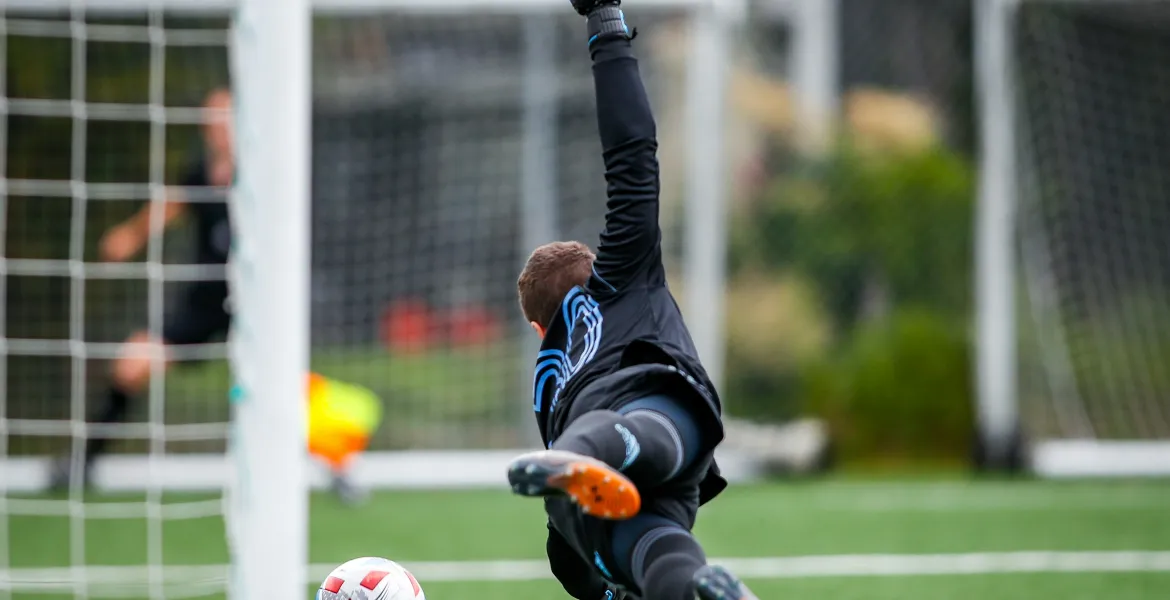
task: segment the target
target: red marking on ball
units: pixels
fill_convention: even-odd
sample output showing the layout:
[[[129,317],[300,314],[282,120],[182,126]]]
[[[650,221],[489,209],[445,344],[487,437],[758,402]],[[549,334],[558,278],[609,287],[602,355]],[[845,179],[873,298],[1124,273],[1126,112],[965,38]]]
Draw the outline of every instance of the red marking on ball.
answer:
[[[370,571],[361,582],[361,586],[369,590],[373,590],[389,573],[385,571]]]
[[[339,592],[344,583],[342,579],[330,576],[326,580],[323,585],[322,588],[327,591],[335,594]]]
[[[414,576],[407,570],[403,569],[403,571],[410,581],[412,585],[414,593],[416,597],[421,593],[421,588]]]

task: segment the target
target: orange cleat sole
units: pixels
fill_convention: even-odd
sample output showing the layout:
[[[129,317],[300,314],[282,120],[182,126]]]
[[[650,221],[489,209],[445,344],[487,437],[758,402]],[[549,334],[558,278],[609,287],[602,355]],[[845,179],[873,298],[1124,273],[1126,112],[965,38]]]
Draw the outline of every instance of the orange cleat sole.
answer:
[[[641,507],[641,498],[636,486],[622,473],[599,461],[585,456],[559,451],[542,451],[522,456],[516,459],[509,468],[509,480],[515,493],[527,496],[564,495],[580,507],[582,513],[598,518],[612,520],[625,520],[637,515]]]

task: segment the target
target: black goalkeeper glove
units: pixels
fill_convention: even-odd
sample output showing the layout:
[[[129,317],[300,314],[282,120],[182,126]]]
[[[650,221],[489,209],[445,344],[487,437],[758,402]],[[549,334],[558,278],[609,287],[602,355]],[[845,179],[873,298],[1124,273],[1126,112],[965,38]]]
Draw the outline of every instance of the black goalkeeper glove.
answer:
[[[618,7],[621,4],[621,0],[570,0],[571,6],[581,15],[587,17],[596,9],[606,6]]]
[[[623,13],[620,7],[620,0],[570,0],[577,12],[587,17],[588,46],[592,46],[594,42],[602,38],[618,36],[627,39],[632,39],[637,34],[627,26]]]

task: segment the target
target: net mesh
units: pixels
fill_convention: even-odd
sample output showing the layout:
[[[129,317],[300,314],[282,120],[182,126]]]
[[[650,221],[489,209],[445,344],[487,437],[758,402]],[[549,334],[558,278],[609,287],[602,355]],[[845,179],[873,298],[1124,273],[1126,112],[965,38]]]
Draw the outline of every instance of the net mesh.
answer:
[[[170,488],[216,489],[226,474],[184,460],[223,452],[229,411],[226,351],[219,339],[171,350],[172,370],[155,353],[154,377],[125,424],[86,426],[86,418],[107,401],[111,366],[131,331],[145,329],[157,334],[191,282],[224,279],[223,266],[194,264],[192,223],[166,228],[154,217],[152,242],[133,260],[110,263],[99,252],[103,235],[154,199],[166,197],[200,153],[201,103],[212,88],[228,84],[227,16],[196,17],[144,11],[117,15],[24,13],[0,12],[3,88],[0,175],[4,246],[0,282],[0,391],[0,599],[38,593],[91,597],[184,597],[222,594],[227,559],[220,494],[163,495]],[[535,437],[529,401],[531,343],[515,303],[514,279],[533,244],[558,238],[596,241],[605,205],[589,66],[578,18],[492,12],[472,18],[379,12],[348,16],[320,16],[314,20],[311,340],[314,372],[372,390],[384,401],[386,418],[370,449],[516,448]],[[631,20],[660,31],[641,48],[643,72],[659,112],[664,172],[663,225],[668,232],[667,262],[673,274],[681,256],[686,59],[684,11],[671,9],[631,10]],[[87,492],[76,479],[66,494],[43,497],[48,457],[70,457],[76,475],[87,435],[116,437],[110,457],[97,463],[94,480],[111,495]],[[186,189],[191,202],[225,202],[220,192]]]
[[[1170,311],[1170,250],[1165,233],[1170,225],[1170,205],[1165,201],[1170,179],[1164,166],[1170,155],[1170,115],[1163,109],[1170,100],[1170,6],[1154,2],[1064,3],[1028,2],[1021,4],[1013,31],[1017,95],[1020,248],[1026,303],[1021,321],[1021,411],[1029,433],[1042,438],[1148,439],[1170,437]]]
[[[212,401],[224,397],[215,374],[174,380],[162,376],[161,354],[153,362],[157,376],[125,424],[87,425],[87,416],[107,401],[110,365],[130,331],[144,329],[158,334],[168,300],[191,281],[224,279],[224,267],[191,264],[189,235],[161,233],[161,218],[149,224],[153,235],[134,259],[111,263],[98,253],[102,236],[150,201],[166,199],[197,149],[202,97],[212,85],[226,83],[226,19],[171,18],[160,13],[103,17],[77,12],[69,14],[23,14],[10,11],[0,16],[0,43],[4,49],[2,157],[4,242],[2,299],[3,403],[0,424],[2,542],[0,595],[13,598],[31,592],[95,596],[152,597],[205,595],[220,588],[214,580],[169,577],[162,566],[183,550],[182,538],[220,529],[221,501],[215,497],[163,498],[163,458],[184,447],[213,448],[222,445],[224,413]],[[49,470],[38,468],[46,455],[79,475],[86,439],[94,436],[114,438],[118,451],[150,459],[136,462],[116,456],[98,466],[97,479],[108,482],[147,480],[134,494],[94,498],[75,476],[67,491],[47,497],[27,494],[45,485]],[[179,349],[171,358],[180,363],[223,358],[224,345],[211,343]],[[190,202],[223,202],[222,195],[191,189]],[[220,556],[197,557],[212,564],[223,562],[224,543],[219,541]],[[123,574],[114,565],[140,565]]]

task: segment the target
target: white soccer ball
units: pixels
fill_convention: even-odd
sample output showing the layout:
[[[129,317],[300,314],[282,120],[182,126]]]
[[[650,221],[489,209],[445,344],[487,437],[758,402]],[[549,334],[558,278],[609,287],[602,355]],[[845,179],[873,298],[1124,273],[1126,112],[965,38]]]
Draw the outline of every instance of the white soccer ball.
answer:
[[[364,557],[349,561],[334,569],[324,581],[316,594],[316,600],[425,600],[425,596],[419,584],[412,574],[395,562],[382,558]]]

